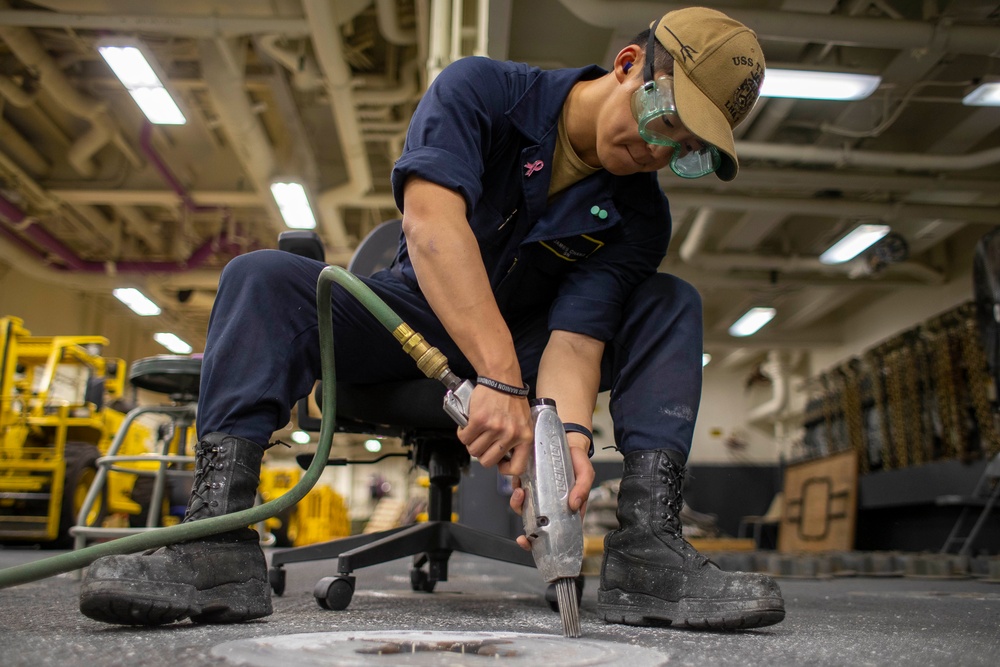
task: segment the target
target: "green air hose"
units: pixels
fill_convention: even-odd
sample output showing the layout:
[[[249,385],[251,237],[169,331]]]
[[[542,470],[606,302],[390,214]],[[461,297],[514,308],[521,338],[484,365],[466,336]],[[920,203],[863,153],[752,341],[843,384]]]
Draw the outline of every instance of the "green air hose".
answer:
[[[317,450],[312,462],[299,482],[285,494],[262,505],[230,514],[148,531],[34,562],[0,570],[0,588],[10,587],[81,568],[106,555],[131,553],[201,538],[254,524],[276,515],[301,500],[314,486],[327,462],[334,432],[334,418],[323,419]],[[322,405],[323,415],[336,415],[335,369],[332,324],[331,290],[333,282],[337,282],[362,303],[397,339],[427,376],[437,379],[450,375],[445,358],[436,348],[431,347],[358,278],[340,267],[328,266],[321,273],[317,282],[318,333],[320,346],[322,382],[326,388],[323,392]]]

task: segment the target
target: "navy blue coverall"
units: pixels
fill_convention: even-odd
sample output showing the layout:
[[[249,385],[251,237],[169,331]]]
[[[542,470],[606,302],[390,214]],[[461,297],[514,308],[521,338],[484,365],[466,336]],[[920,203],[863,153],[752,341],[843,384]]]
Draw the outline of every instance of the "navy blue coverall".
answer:
[[[393,192],[401,211],[403,186],[408,176],[417,176],[461,193],[501,313],[512,333],[524,380],[534,386],[540,357],[552,329],[581,333],[606,342],[600,389],[610,389],[616,444],[623,453],[645,449],[689,451],[701,392],[702,318],[700,297],[692,285],[656,271],[667,250],[671,228],[668,204],[653,173],[616,177],[602,169],[549,198],[548,190],[560,111],[570,90],[577,81],[601,77],[606,72],[598,67],[544,71],[522,64],[470,57],[448,66],[429,88],[412,118],[404,151],[392,173]],[[202,373],[198,418],[199,433],[223,432],[266,445],[273,432],[288,423],[291,405],[311,390],[320,372],[315,287],[323,263],[281,251],[261,250],[235,258],[224,269],[209,326]],[[423,377],[391,335],[346,292],[334,285],[333,310],[337,381],[371,383]],[[447,334],[420,291],[403,238],[394,264],[364,281],[411,326],[445,354],[456,374],[472,378],[477,374]]]

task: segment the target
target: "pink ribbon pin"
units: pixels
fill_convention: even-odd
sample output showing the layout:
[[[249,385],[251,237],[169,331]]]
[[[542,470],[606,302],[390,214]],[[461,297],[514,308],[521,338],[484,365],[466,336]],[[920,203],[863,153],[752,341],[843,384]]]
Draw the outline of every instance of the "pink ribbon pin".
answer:
[[[537,171],[541,170],[544,166],[543,160],[537,160],[533,163],[529,162],[524,165],[526,169],[525,177],[529,177]]]

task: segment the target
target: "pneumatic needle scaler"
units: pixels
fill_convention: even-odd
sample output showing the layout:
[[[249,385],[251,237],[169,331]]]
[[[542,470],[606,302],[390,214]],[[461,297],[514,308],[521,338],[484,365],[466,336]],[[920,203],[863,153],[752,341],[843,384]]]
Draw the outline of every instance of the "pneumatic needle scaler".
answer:
[[[539,397],[531,402],[531,411],[534,427],[534,446],[530,454],[525,473],[520,476],[520,483],[525,492],[522,516],[524,528],[536,566],[546,582],[554,584],[565,637],[579,637],[581,633],[575,582],[582,569],[583,553],[582,516],[569,508],[569,493],[576,481],[563,423],[558,416],[554,400]],[[441,379],[449,389],[445,397],[444,410],[461,426],[466,426],[473,385],[449,372]]]

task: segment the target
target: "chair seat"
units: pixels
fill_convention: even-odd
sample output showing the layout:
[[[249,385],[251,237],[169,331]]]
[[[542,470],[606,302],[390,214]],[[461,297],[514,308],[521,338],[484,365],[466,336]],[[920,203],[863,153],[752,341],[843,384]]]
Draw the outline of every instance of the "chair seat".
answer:
[[[135,387],[172,396],[184,397],[190,401],[198,397],[202,362],[202,358],[177,355],[158,355],[137,360],[133,363],[129,372],[129,380]]]
[[[337,383],[337,420],[340,425],[346,420],[363,423],[394,426],[407,429],[455,430],[456,424],[444,411],[442,406],[446,388],[439,382],[428,378],[376,384],[351,384]]]

